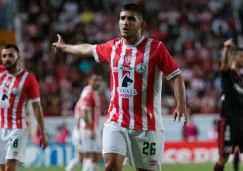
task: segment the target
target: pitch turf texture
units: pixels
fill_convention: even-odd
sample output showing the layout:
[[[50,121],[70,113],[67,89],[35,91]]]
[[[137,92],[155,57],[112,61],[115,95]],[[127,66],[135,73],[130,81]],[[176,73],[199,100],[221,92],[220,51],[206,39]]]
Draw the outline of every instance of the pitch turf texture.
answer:
[[[162,169],[162,171],[213,171],[213,164],[211,163],[204,163],[202,164],[163,164]],[[64,171],[64,168],[62,167],[43,167],[41,168],[21,168],[17,170],[19,171]],[[232,164],[233,163],[228,163],[226,166],[226,167],[225,171],[233,171]],[[127,166],[123,168],[123,171],[135,171],[135,169],[131,167]],[[243,163],[240,163],[240,171],[243,171]],[[102,166],[100,166],[100,171],[104,171],[104,167]],[[79,171],[82,169],[77,169],[74,171]]]

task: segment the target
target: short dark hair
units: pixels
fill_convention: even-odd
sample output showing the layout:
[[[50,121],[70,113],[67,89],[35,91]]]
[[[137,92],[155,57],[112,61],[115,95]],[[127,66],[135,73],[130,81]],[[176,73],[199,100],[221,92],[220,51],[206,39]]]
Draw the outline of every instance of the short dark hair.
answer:
[[[19,50],[17,46],[13,44],[8,44],[4,45],[5,46],[1,49],[5,49],[14,48],[19,54]]]
[[[130,4],[126,4],[122,6],[121,11],[133,11],[136,12],[144,21],[145,15],[145,13],[143,7],[140,5],[139,5],[132,3],[128,3]]]

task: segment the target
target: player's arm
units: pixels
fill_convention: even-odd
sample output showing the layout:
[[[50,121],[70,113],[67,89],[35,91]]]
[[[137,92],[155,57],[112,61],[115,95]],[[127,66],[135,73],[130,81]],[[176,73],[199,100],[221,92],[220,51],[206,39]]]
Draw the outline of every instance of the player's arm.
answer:
[[[85,123],[88,128],[91,128],[91,126],[89,122],[89,112],[90,114],[89,108],[88,110],[87,108],[83,110],[83,119]]]
[[[77,128],[80,128],[80,122],[82,117],[78,117],[77,120]]]
[[[173,115],[174,116],[174,120],[176,120],[177,116],[179,116],[179,122],[180,120],[182,115],[184,118],[185,123],[187,122],[188,118],[186,111],[186,100],[185,87],[183,79],[181,73],[179,73],[171,79],[173,84],[174,93],[176,101],[176,108]]]
[[[40,102],[41,101],[35,101],[37,102],[32,102],[32,104],[35,115],[42,137],[41,138],[42,142],[41,140],[42,145],[41,143],[43,149],[45,149],[46,148],[48,144],[48,140],[46,134],[44,120],[42,108]]]
[[[58,51],[66,53],[70,53],[70,54],[82,57],[92,57],[93,55],[93,45],[91,44],[83,44],[73,45],[67,44],[65,43],[60,35],[56,35],[58,36],[58,40],[55,44],[54,42],[53,45],[55,49],[56,53]]]
[[[89,109],[84,109],[83,112],[83,119],[85,123],[88,128],[88,130],[89,128],[91,132],[90,133],[90,138],[93,139],[95,138],[95,134],[94,129],[90,123],[89,122],[89,118],[88,120],[90,112]]]
[[[36,119],[38,123],[38,124],[41,134],[40,144],[44,150],[47,147],[48,143],[48,141],[45,130],[44,122],[42,108],[40,102],[40,96],[38,83],[36,79],[32,74],[28,74],[27,78],[26,79],[27,83],[25,84],[28,84],[27,93],[29,100],[29,101],[32,105]]]
[[[233,41],[234,40],[230,39],[226,41],[225,40],[224,47],[221,59],[221,70],[225,70],[224,71],[228,69],[229,67],[229,53],[230,49],[233,45]]]

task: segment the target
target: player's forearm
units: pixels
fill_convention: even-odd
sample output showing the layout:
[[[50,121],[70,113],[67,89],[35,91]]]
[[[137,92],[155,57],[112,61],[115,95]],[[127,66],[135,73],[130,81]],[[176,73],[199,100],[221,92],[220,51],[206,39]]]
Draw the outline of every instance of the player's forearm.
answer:
[[[89,111],[86,109],[85,108],[83,115],[83,119],[87,127],[90,127],[89,118],[88,119]]]
[[[33,105],[33,107],[36,119],[40,130],[41,134],[44,134],[45,132],[45,127],[43,114],[41,105],[37,103],[41,103],[39,102],[34,102]]]
[[[77,120],[77,128],[80,128],[80,122],[81,118],[80,116]]]
[[[62,51],[68,53],[78,56],[83,57],[89,57],[93,56],[93,45],[91,44],[83,44],[75,45],[66,44],[62,45]]]
[[[179,74],[173,78],[172,79],[173,83],[174,93],[176,101],[177,107],[180,111],[181,112],[185,113],[186,107],[186,102],[185,87],[183,79],[181,75],[182,74]]]
[[[228,55],[230,47],[227,46],[225,47],[224,48],[221,60],[221,69],[227,69],[229,65],[229,53]]]

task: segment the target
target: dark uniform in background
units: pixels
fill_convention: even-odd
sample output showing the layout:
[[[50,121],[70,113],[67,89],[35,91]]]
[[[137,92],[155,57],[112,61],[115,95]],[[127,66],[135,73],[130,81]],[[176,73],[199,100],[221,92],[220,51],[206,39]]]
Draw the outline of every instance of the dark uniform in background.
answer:
[[[230,154],[234,152],[234,147],[238,146],[242,152],[243,150],[243,75],[237,75],[236,71],[229,68],[226,71],[222,70],[222,93],[221,98],[222,104],[222,108],[220,116],[219,129],[219,153],[222,154]],[[238,153],[234,160],[239,160],[239,155]]]

